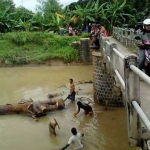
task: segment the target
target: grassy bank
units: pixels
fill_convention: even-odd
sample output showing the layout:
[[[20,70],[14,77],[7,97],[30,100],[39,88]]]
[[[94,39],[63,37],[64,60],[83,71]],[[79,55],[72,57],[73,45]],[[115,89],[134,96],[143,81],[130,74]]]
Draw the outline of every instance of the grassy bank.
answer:
[[[71,47],[71,43],[74,41],[78,41],[81,37],[75,36],[70,37],[68,36],[61,36],[53,34],[40,32],[16,32],[12,33],[9,33],[1,35],[0,36],[0,63],[1,65],[12,66],[17,65],[28,64],[33,63],[44,64],[45,61],[56,58],[58,59],[62,59],[66,62],[76,61],[80,59],[79,57],[78,50],[76,50]]]

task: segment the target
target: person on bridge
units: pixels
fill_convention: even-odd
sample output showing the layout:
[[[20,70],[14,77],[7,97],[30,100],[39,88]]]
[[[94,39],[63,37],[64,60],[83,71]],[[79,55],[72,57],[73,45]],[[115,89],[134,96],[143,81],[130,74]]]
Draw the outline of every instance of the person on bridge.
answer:
[[[80,138],[81,140],[81,137],[85,136],[84,135],[83,133],[77,133],[76,127],[75,129],[74,126],[71,130],[72,134],[73,134],[69,139],[68,143],[62,148],[59,150],[64,150],[68,147],[69,147],[71,143],[73,145],[73,149],[75,150],[84,148],[83,147],[83,143],[82,145]]]
[[[90,44],[92,44],[88,47],[95,49],[99,49],[100,45],[99,42],[99,38],[94,36],[95,35],[90,35]]]
[[[103,33],[105,37],[108,37],[108,32],[105,27],[99,24],[98,27],[98,34],[101,35],[99,34]]]
[[[144,69],[145,71],[145,57],[146,59],[145,54],[145,48],[143,43],[147,41],[150,41],[150,19],[145,19],[143,22],[143,33],[140,38],[141,38],[141,39],[137,41],[137,45],[139,48],[138,52],[139,56],[139,60],[138,67],[141,71],[142,70]]]
[[[80,111],[81,107],[84,111],[85,115],[92,115],[93,114],[93,110],[91,106],[90,105],[85,103],[85,102],[78,101],[77,104],[78,108],[77,112],[74,113],[75,118],[76,116]]]

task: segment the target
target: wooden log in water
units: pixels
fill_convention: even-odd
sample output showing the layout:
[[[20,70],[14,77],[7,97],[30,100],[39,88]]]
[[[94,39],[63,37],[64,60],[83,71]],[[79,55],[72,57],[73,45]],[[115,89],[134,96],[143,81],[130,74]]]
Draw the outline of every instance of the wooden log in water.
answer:
[[[10,114],[14,113],[18,114],[22,113],[26,113],[27,112],[27,108],[30,103],[21,104],[17,103],[19,104],[11,104],[1,105],[0,108],[0,115]]]
[[[65,106],[63,99],[48,100],[42,101],[35,101],[35,103],[32,99],[28,100],[23,99],[23,100],[20,101],[20,102],[13,104],[0,105],[0,115],[13,114],[26,114],[31,115],[32,118],[34,118],[42,116],[47,114],[47,112],[57,110],[63,109]]]

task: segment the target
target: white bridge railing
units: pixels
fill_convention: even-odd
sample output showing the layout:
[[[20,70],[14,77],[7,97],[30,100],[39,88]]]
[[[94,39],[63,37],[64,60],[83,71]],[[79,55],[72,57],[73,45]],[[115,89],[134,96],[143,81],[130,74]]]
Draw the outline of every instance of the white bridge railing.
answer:
[[[141,30],[136,30],[136,31],[133,29],[132,28],[130,29],[125,28],[113,27],[113,37],[114,37],[122,43],[123,43],[127,46],[133,46],[134,44],[134,37],[136,36],[140,36],[142,34]]]
[[[110,43],[108,38],[104,37],[103,33],[102,35],[101,33],[100,39],[101,47],[101,51],[103,54],[106,63],[108,68],[110,69],[111,74],[115,74],[114,75],[117,80],[120,85],[121,83],[121,87],[124,97],[124,104],[126,108],[127,112],[128,133],[128,138],[130,146],[137,146],[142,147],[143,150],[147,150],[148,149],[147,140],[144,140],[142,134],[143,136],[143,126],[147,131],[147,133],[150,133],[150,122],[141,107],[140,96],[140,84],[139,77],[145,81],[149,86],[150,84],[150,77],[149,77],[136,67],[137,65],[137,56],[133,54],[126,56],[122,55],[119,49],[116,48],[116,44],[114,43]],[[119,33],[124,31],[121,30],[121,29],[117,31],[115,27],[114,30],[115,32],[112,34],[118,34],[117,37],[119,37]],[[126,38],[128,36],[124,37],[120,34],[120,40],[122,37],[126,40],[130,40]],[[133,40],[132,36],[129,37],[131,37],[131,41]],[[127,31],[124,32],[127,34]]]

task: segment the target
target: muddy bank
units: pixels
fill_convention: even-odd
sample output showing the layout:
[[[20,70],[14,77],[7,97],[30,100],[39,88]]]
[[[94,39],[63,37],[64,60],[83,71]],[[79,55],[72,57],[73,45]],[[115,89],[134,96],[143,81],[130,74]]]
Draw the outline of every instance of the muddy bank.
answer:
[[[82,60],[77,61],[73,61],[69,63],[68,63],[61,59],[52,59],[45,61],[45,65],[52,66],[75,66],[84,65],[86,64],[81,61]]]
[[[69,63],[64,61],[63,59],[50,59],[41,64],[39,62],[35,61],[31,61],[30,63],[26,64],[21,64],[13,65],[9,65],[3,62],[0,62],[0,67],[16,67],[19,66],[17,67],[22,66],[44,66],[42,65],[46,66],[44,65],[49,66],[79,66],[86,65],[82,60],[69,62]]]

